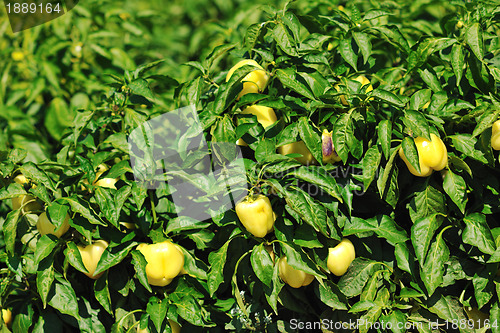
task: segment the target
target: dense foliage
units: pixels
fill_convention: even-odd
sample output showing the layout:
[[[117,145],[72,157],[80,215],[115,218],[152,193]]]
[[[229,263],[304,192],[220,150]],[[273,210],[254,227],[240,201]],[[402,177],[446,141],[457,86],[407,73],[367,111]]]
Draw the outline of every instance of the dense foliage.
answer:
[[[492,126],[500,115],[500,8],[495,1],[414,1],[404,2],[356,0],[345,4],[308,0],[259,6],[246,1],[201,0],[162,2],[85,2],[55,21],[12,35],[5,14],[0,15],[0,226],[0,308],[12,310],[13,332],[132,332],[147,327],[150,332],[176,331],[175,321],[187,332],[263,331],[289,332],[323,322],[323,331],[500,332],[500,233],[499,214],[500,192],[498,151],[492,149]],[[274,215],[265,217],[272,229],[253,232],[234,208],[212,212],[210,219],[200,220],[177,213],[172,189],[161,187],[149,188],[136,181],[128,144],[130,133],[148,121],[184,106],[194,106],[215,165],[231,161],[231,149],[216,150],[217,144],[244,140],[241,150],[249,193],[268,197]],[[245,77],[257,68],[246,65],[226,74],[241,59],[254,59],[270,76],[264,88],[239,97]],[[345,237],[353,243],[357,256],[346,271],[331,273],[329,253]],[[193,209],[204,204],[206,198],[225,192],[202,177],[192,180],[200,195],[191,198]],[[256,104],[274,109],[277,120],[267,124],[244,109]],[[283,155],[278,148],[301,140],[311,155],[306,164],[298,154]],[[303,271],[304,275],[294,288],[280,269]],[[330,132],[336,158],[325,159],[325,133]],[[142,244],[160,243],[170,259],[162,259]],[[182,159],[185,169],[194,167],[206,156]],[[48,218],[61,232],[56,235],[40,223]],[[445,144],[430,152],[421,148],[439,139]],[[173,172],[166,167],[154,180],[167,181]],[[179,145],[193,133],[185,132],[177,138]],[[355,324],[342,330],[333,324],[343,322]],[[155,279],[149,263],[155,261]]]

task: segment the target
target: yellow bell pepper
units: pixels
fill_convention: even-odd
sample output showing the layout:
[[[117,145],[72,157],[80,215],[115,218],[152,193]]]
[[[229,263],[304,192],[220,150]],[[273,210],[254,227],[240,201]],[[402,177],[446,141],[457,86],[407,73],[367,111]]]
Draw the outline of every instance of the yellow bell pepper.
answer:
[[[55,226],[48,218],[46,212],[43,212],[39,217],[36,226],[38,230],[41,235],[52,234],[59,238],[68,231],[70,227],[69,222],[69,215],[67,214],[63,223],[57,230],[55,230]]]
[[[10,309],[2,309],[2,318],[5,325],[10,329],[12,322],[12,313]]]
[[[309,285],[314,279],[314,275],[296,269],[291,266],[287,263],[287,257],[283,257],[279,259],[279,275],[282,281],[294,288],[298,288]]]
[[[440,171],[446,167],[448,159],[447,149],[442,140],[432,132],[431,135],[431,141],[427,140],[422,137],[418,137],[414,139],[415,145],[416,145],[419,157],[420,172],[417,171],[409,162],[406,157],[402,148],[399,149],[399,154],[407,166],[409,170],[413,175],[421,177],[426,177],[432,174],[433,171]]]
[[[253,105],[246,108],[240,114],[251,114],[256,116],[259,123],[265,128],[266,128],[272,125],[277,121],[277,117],[273,109],[269,107],[257,105]],[[241,138],[237,140],[237,144],[243,146],[248,146]]]
[[[83,263],[88,272],[84,274],[93,279],[98,279],[104,272],[94,275],[98,263],[102,255],[109,244],[103,240],[97,240],[91,244],[84,247],[82,246],[78,246]]]
[[[367,93],[373,90],[373,86],[371,85],[369,80],[363,75],[360,75],[353,79],[354,80],[360,82],[362,85],[362,87],[366,85],[368,85],[368,87],[366,89],[366,93]],[[344,106],[349,106],[349,104],[344,95],[343,95],[340,96],[341,102]],[[333,87],[338,91],[340,90],[338,84]]]
[[[115,178],[105,178],[99,179],[100,176],[110,168],[108,166],[104,164],[100,164],[96,173],[96,176],[94,181],[94,185],[97,186],[108,188],[116,189],[115,184],[118,180],[118,178],[114,179]]]
[[[329,252],[327,260],[327,267],[333,274],[337,276],[341,276],[346,273],[350,265],[355,258],[355,249],[353,243],[347,239],[345,237],[338,245],[332,248],[329,248]]]
[[[251,65],[260,68],[253,71],[248,74],[242,79],[243,83],[243,89],[238,95],[237,99],[246,94],[251,93],[257,93],[262,92],[265,88],[269,79],[269,76],[265,70],[254,60],[247,59],[239,62],[228,71],[226,78],[226,83],[235,71],[239,68],[246,65]]]
[[[164,241],[164,242],[152,244],[145,244],[145,243],[138,245],[137,249],[143,254],[147,262],[146,268],[146,272],[149,284],[156,286],[165,286],[171,283],[174,278],[182,272],[184,264],[184,255],[180,249],[170,241]]]
[[[247,196],[243,201],[238,203],[235,208],[238,217],[240,221],[247,230],[249,232],[256,237],[263,237],[273,230],[274,224],[276,217],[271,205],[269,198],[263,195],[258,195],[257,197]]]
[[[100,176],[110,168],[108,166],[104,164],[100,164],[97,169],[95,178],[93,182],[93,185],[107,188],[117,189],[115,185],[115,184],[118,180],[118,178],[105,178],[99,179]],[[84,178],[83,183],[88,184],[88,180]],[[85,186],[81,185],[81,189],[85,191]]]
[[[330,131],[330,132],[325,129],[322,134],[322,147],[323,159],[323,163],[333,163],[341,161],[341,159],[335,151],[333,144],[332,135],[332,131]]]
[[[500,120],[498,120],[493,124],[492,128],[491,141],[491,147],[495,150],[500,150]]]
[[[27,195],[22,195],[18,197],[12,198],[12,207],[14,211],[20,208],[25,205],[23,209],[22,208],[22,213],[25,214],[35,211],[42,210],[42,206],[37,202],[35,197],[29,194],[25,194]],[[19,175],[14,178],[15,182],[22,185],[29,183],[27,179],[24,175]]]
[[[299,141],[292,143],[288,144],[278,147],[278,153],[283,155],[294,154],[300,154],[303,156],[294,158],[301,164],[306,165],[317,164],[317,162],[303,141]]]

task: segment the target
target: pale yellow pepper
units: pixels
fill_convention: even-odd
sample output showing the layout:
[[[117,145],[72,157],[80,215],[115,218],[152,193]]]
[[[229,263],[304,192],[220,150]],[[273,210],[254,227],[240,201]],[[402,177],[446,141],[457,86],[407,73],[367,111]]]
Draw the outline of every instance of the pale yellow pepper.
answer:
[[[305,272],[294,268],[287,263],[287,258],[285,257],[280,258],[278,263],[279,267],[279,275],[282,281],[294,288],[298,288],[309,285],[314,279],[314,275]]]
[[[428,140],[422,137],[418,137],[414,139],[415,144],[419,155],[419,160],[420,172],[417,171],[409,162],[406,157],[402,148],[399,149],[399,154],[407,166],[409,170],[413,175],[421,177],[426,177],[432,174],[433,171],[440,171],[446,167],[448,160],[447,148],[441,139],[433,133],[431,133],[431,141]]]
[[[171,283],[173,279],[183,272],[184,260],[184,256],[181,250],[176,245],[169,241],[164,241],[164,242],[152,244],[145,244],[145,243],[138,245],[137,249],[143,254],[147,262],[146,269],[147,278],[150,285],[159,286],[165,286]]]
[[[109,244],[104,240],[97,240],[92,243],[86,246],[78,246],[83,263],[88,272],[84,274],[93,279],[98,279],[104,272],[94,275],[98,263],[102,255],[108,246]]]
[[[259,195],[256,197],[248,196],[241,202],[237,203],[235,210],[240,221],[247,230],[247,231],[257,237],[263,237],[273,230],[274,224],[276,217],[271,205],[269,198],[263,195]]]
[[[247,65],[251,65],[258,68],[248,74],[242,79],[243,83],[243,89],[238,95],[237,99],[246,94],[251,93],[257,93],[262,92],[265,88],[269,79],[269,76],[265,70],[254,60],[247,59],[239,62],[231,68],[227,74],[226,79],[226,83],[236,70],[241,67]]]

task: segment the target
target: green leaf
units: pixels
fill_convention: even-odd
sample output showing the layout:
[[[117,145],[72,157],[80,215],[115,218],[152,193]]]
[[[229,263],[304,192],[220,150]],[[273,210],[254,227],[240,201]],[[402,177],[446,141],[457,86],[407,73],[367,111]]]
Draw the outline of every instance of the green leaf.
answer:
[[[144,256],[140,251],[136,250],[132,250],[131,253],[132,259],[131,264],[133,265],[140,283],[150,292],[152,292],[152,290],[147,278],[146,269],[147,262]]]
[[[273,270],[272,288],[268,288],[264,287],[265,291],[266,298],[269,304],[272,308],[273,310],[276,314],[278,313],[278,309],[277,305],[278,305],[279,296],[280,292],[284,285],[279,275],[279,265],[274,265]]]
[[[223,272],[226,261],[227,255],[227,251],[231,238],[217,251],[213,251],[209,254],[208,259],[210,265],[210,269],[208,273],[208,286],[211,297],[216,292],[222,282],[224,282],[224,276]]]
[[[299,214],[300,217],[317,231],[326,236],[329,236],[328,227],[328,218],[325,207],[312,198],[308,193],[300,189],[291,189],[284,190],[286,204],[294,211]]]
[[[87,273],[88,273],[88,271],[84,265],[82,259],[80,252],[77,246],[74,242],[69,242],[67,243],[67,247],[64,251],[64,254],[66,259],[73,267],[82,272]]]
[[[12,255],[14,252],[15,243],[17,231],[17,228],[19,221],[21,210],[17,209],[19,210],[14,210],[8,213],[6,218],[3,224],[2,229],[4,236],[5,247],[8,254]]]
[[[149,315],[152,322],[157,332],[162,332],[161,328],[163,323],[167,321],[167,315],[168,307],[169,303],[167,299],[160,300],[156,297],[151,297],[148,302],[147,306],[146,311]]]
[[[494,111],[495,112],[488,110],[480,116],[477,120],[477,125],[474,130],[472,135],[475,137],[481,134],[487,129],[491,127],[496,120],[497,120],[500,113],[500,110]]]
[[[54,192],[56,192],[55,185],[54,187],[53,180],[47,174],[36,165],[32,162],[28,162],[21,166],[20,170],[25,177],[31,179],[38,184],[42,184]]]
[[[297,80],[296,73],[293,68],[288,68],[286,69],[278,69],[276,72],[276,76],[281,83],[286,87],[294,91],[299,94],[308,98],[315,101],[315,97],[308,87],[301,81]]]
[[[375,306],[376,306],[376,303],[372,301],[366,300],[362,300],[364,301],[359,301],[352,306],[349,310],[350,313],[357,313],[366,311]]]
[[[286,27],[281,23],[277,23],[272,32],[274,38],[276,42],[283,52],[291,56],[297,56],[299,55],[296,49],[296,45],[295,41],[288,31]]]
[[[363,18],[363,21],[370,20],[374,20],[372,19],[378,18],[383,16],[392,15],[391,13],[383,10],[375,9],[371,9],[369,10],[368,10]]]
[[[62,98],[56,97],[51,102],[47,110],[46,115],[44,119],[44,123],[45,127],[53,138],[57,140],[60,140],[65,130],[72,125],[74,117],[74,113],[73,109],[69,108],[66,102]]]
[[[372,52],[372,45],[370,40],[369,35],[362,32],[352,32],[353,36],[356,42],[356,43],[361,51],[363,56],[364,62],[366,64]]]
[[[328,173],[318,171],[318,169],[314,167],[302,167],[300,168],[296,168],[286,174],[287,177],[292,177],[297,178],[312,184],[319,186],[323,190],[329,195],[336,199],[340,202],[343,202],[339,188],[336,183],[335,178],[331,177]]]
[[[441,192],[431,185],[424,185],[424,188],[422,190],[418,190],[414,192],[415,194],[407,206],[409,210],[410,216],[413,223],[415,223],[421,219],[438,213],[444,215],[446,212],[445,201],[445,197]]]
[[[456,134],[454,135],[450,135],[453,145],[457,150],[463,153],[468,157],[470,157],[476,160],[486,164],[488,162],[484,156],[483,152],[475,148],[476,143],[477,145],[477,140],[469,134]]]
[[[491,329],[493,333],[500,333],[500,325],[498,325],[498,318],[500,318],[500,307],[498,301],[493,305],[493,306],[490,313],[490,323]],[[495,322],[496,320],[497,322],[497,324],[493,325]]]
[[[472,280],[474,287],[474,295],[479,308],[481,308],[489,302],[495,293],[495,284],[493,280],[494,276],[486,270],[483,270],[475,274]]]
[[[70,205],[73,212],[81,214],[84,218],[85,218],[91,223],[105,226],[107,224],[103,222],[97,219],[97,218],[88,207],[91,207],[87,204],[89,203],[82,204],[78,198],[72,197],[64,197],[60,199],[63,200],[67,201]]]
[[[379,123],[378,128],[378,136],[379,140],[378,143],[380,143],[383,152],[386,159],[388,159],[390,155],[391,142],[392,132],[392,123],[388,120],[383,120]]]
[[[496,249],[496,245],[486,219],[485,215],[478,213],[473,213],[466,216],[463,220],[466,226],[463,232],[462,237],[463,242],[470,245],[478,247],[482,252],[490,255],[494,253]]]
[[[395,172],[396,166],[394,165],[394,161],[398,153],[398,149],[394,149],[392,154],[391,154],[389,159],[386,164],[384,171],[379,177],[377,182],[377,186],[379,191],[380,196],[383,200],[387,198],[388,187],[389,189],[391,187],[392,177]]]
[[[10,199],[18,197],[22,195],[26,195],[27,193],[24,189],[21,184],[16,183],[12,183],[7,186],[0,189],[0,200],[3,200]]]
[[[459,301],[451,296],[447,296],[439,295],[439,297],[432,297],[428,302],[428,310],[436,315],[440,318],[449,322],[457,322],[455,323],[465,322],[467,319],[464,313],[463,308]],[[476,330],[469,328],[465,325],[459,330],[463,333],[472,333]]]
[[[409,273],[412,274],[412,270],[413,262],[410,258],[410,253],[405,243],[398,243],[395,247],[394,253],[397,261],[397,265],[400,269]]]
[[[434,71],[426,68],[427,69],[419,69],[418,71],[422,79],[427,85],[430,89],[432,89],[435,93],[439,92],[443,90],[439,79]]]
[[[273,263],[269,254],[264,247],[262,243],[254,247],[250,258],[251,264],[254,271],[257,276],[266,286],[271,287],[273,275]]]
[[[53,283],[55,275],[54,266],[53,268],[54,255],[50,254],[39,263],[38,270],[36,274],[36,283],[38,292],[43,303],[44,309],[47,303],[47,299]]]
[[[357,60],[358,58],[355,52],[353,51],[351,43],[352,43],[352,38],[347,38],[349,39],[340,39],[338,49],[343,59],[353,67],[356,72],[357,70]]]
[[[356,217],[354,217],[345,224],[343,232],[343,236],[347,236],[359,233],[370,232],[375,232],[379,237],[384,239],[392,245],[405,242],[408,238],[405,230],[398,226],[393,219],[385,215],[380,215],[376,217],[368,219],[363,219]]]
[[[402,142],[402,148],[405,156],[412,166],[419,172],[420,172],[420,165],[418,152],[413,138],[407,137],[405,137]]]
[[[412,96],[410,100],[410,106],[409,106],[411,110],[418,110],[422,109],[427,102],[430,102],[431,96],[432,93],[430,89],[423,89],[416,91]]]
[[[70,283],[66,280],[56,274],[56,277],[52,288],[47,298],[49,305],[56,309],[61,313],[73,317],[77,320],[80,320],[80,315],[79,315],[77,298],[74,290]]]
[[[415,252],[417,259],[419,262],[421,267],[423,267],[427,253],[429,249],[430,244],[436,231],[440,226],[442,222],[442,216],[435,214],[430,216],[423,218],[415,222],[411,229],[411,239]]]
[[[383,89],[381,88],[377,88],[370,92],[368,95],[377,99],[392,105],[399,107],[403,107],[406,105],[405,104],[398,96],[391,92]]]
[[[282,242],[281,245],[283,251],[287,259],[287,263],[294,268],[319,277],[325,278],[325,276],[318,268],[314,262],[303,250],[303,249],[291,243],[286,243]]]
[[[480,24],[476,22],[468,26],[468,27],[465,33],[465,40],[477,58],[477,59],[482,60],[484,57],[483,34],[483,32]]]
[[[443,187],[446,192],[464,215],[465,211],[465,207],[467,203],[466,186],[465,180],[459,175],[454,173],[450,170],[446,170],[443,182]]]
[[[50,204],[46,209],[50,222],[55,225],[55,230],[57,230],[64,222],[68,214],[68,211],[69,207],[58,203],[59,202],[55,201],[51,203]]]
[[[368,259],[357,257],[352,263],[347,272],[343,275],[338,283],[338,286],[341,292],[348,297],[352,297],[360,295],[365,285],[371,276],[376,272],[382,269],[382,265],[375,261]]]
[[[113,310],[111,300],[111,296],[109,291],[107,274],[104,274],[98,279],[94,282],[94,294],[96,298],[98,301],[107,312],[111,315],[113,315]]]
[[[332,137],[335,150],[344,163],[347,161],[349,150],[349,142],[351,142],[354,135],[353,121],[351,116],[351,112],[348,112],[339,117],[335,123],[333,130],[334,135]]]
[[[56,246],[58,242],[57,241],[57,237],[53,235],[43,235],[38,241],[36,245],[35,253],[34,257],[34,261],[36,265],[40,263],[40,261],[51,254],[52,254],[53,250]]]
[[[442,237],[443,232],[448,228],[444,228],[438,235],[434,242],[430,247],[429,252],[426,258],[425,262],[422,267],[420,275],[425,286],[430,296],[435,292],[436,288],[440,286],[443,281],[443,277],[445,268],[445,263],[449,257],[449,250],[447,246]]]
[[[328,306],[334,310],[347,310],[347,300],[345,296],[341,292],[336,284],[329,280],[327,280],[323,283],[319,283],[314,285],[314,290],[316,295],[324,304]]]
[[[454,73],[456,77],[456,83],[457,87],[460,86],[460,82],[462,78],[464,69],[465,61],[465,54],[464,47],[459,43],[455,43],[452,48],[451,53],[451,63]]]
[[[382,154],[379,146],[375,145],[370,147],[366,153],[362,161],[363,175],[363,181],[364,189],[367,190],[377,174],[380,164]]]
[[[125,241],[115,246],[113,245],[108,246],[103,253],[97,265],[94,275],[96,275],[107,270],[113,266],[119,264],[129,253],[133,247],[137,245],[137,242],[131,241]]]
[[[193,297],[189,295],[184,297],[179,301],[176,302],[177,311],[180,316],[192,324],[198,326],[203,326],[205,325],[202,314],[203,312],[199,302]]]
[[[301,117],[299,121],[300,125],[299,130],[300,137],[304,142],[309,150],[313,155],[316,161],[322,161],[323,155],[321,148],[321,137],[316,133],[306,117]]]

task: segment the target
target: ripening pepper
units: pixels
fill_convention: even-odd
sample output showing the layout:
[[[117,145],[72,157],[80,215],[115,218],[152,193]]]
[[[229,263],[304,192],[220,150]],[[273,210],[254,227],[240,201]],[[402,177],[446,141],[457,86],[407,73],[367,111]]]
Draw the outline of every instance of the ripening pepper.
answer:
[[[55,225],[48,219],[46,212],[43,212],[39,217],[36,225],[37,229],[41,235],[52,234],[59,238],[68,231],[70,227],[69,222],[69,215],[67,214],[63,223],[59,227],[56,231],[55,229]]]
[[[360,82],[362,85],[362,87],[366,85],[368,85],[369,86],[365,89],[367,93],[373,90],[373,86],[371,85],[369,80],[363,75],[360,75],[353,79],[354,80]],[[341,102],[344,106],[349,106],[349,104],[344,95],[343,95],[340,96]],[[339,86],[335,84],[334,88],[338,91],[340,90]]]
[[[294,154],[301,154],[302,156],[294,158],[301,164],[306,165],[317,164],[316,160],[303,141],[299,141],[292,143],[288,144],[278,147],[278,153],[283,155]]]
[[[322,134],[322,147],[323,159],[323,163],[333,163],[341,161],[341,159],[335,151],[333,144],[332,135],[332,131],[330,131],[330,132],[325,129]]]
[[[94,275],[98,263],[102,255],[108,246],[108,242],[101,240],[97,240],[90,244],[84,247],[82,246],[78,246],[83,263],[88,272],[84,274],[93,279],[98,279],[104,272]]]
[[[273,109],[269,107],[258,105],[253,105],[244,109],[240,114],[251,114],[256,116],[259,123],[265,128],[266,128],[272,125],[277,121],[277,117]],[[237,140],[237,144],[243,146],[248,146],[241,138]]]
[[[305,272],[294,268],[287,263],[287,257],[283,257],[279,259],[279,275],[282,280],[287,284],[294,288],[298,288],[309,285],[314,279],[314,275]]]
[[[495,150],[500,150],[500,120],[498,120],[493,124],[492,128],[491,141],[491,147]]]
[[[339,276],[345,274],[353,260],[355,259],[355,249],[353,243],[347,239],[345,237],[338,245],[332,248],[329,248],[329,252],[327,260],[327,267],[334,275]]]
[[[18,197],[12,198],[12,207],[14,211],[20,208],[25,205],[22,210],[22,213],[25,214],[42,209],[42,206],[37,202],[35,197],[29,194],[25,194],[27,195],[22,195]],[[15,182],[19,184],[24,185],[28,183],[27,178],[23,175],[19,175],[14,178]]]
[[[10,328],[12,324],[12,311],[9,309],[2,309],[2,311],[1,311],[3,323],[8,327],[6,328]]]
[[[257,93],[262,92],[265,88],[269,79],[269,76],[265,70],[254,60],[247,59],[239,62],[231,68],[227,74],[226,78],[226,82],[228,82],[230,78],[237,69],[246,65],[250,65],[259,68],[249,73],[242,79],[243,85],[243,89],[238,95],[237,99],[246,94],[251,93]]]
[[[104,164],[100,164],[97,169],[95,178],[93,184],[93,185],[102,187],[106,188],[117,189],[115,185],[115,184],[118,180],[118,178],[100,178],[101,175],[108,170],[110,170],[108,166]],[[88,184],[88,180],[84,178],[83,183]],[[81,185],[81,189],[85,191],[85,186]]]
[[[422,137],[418,137],[414,139],[415,145],[416,145],[419,157],[420,172],[417,171],[409,162],[406,157],[402,148],[399,149],[399,154],[407,166],[410,172],[415,176],[424,177],[431,175],[434,170],[437,171],[444,169],[447,164],[448,158],[447,149],[442,140],[432,132],[431,135],[431,141],[427,140]]]
[[[147,262],[146,269],[147,278],[150,285],[159,286],[165,286],[171,283],[173,279],[183,271],[184,261],[184,255],[180,249],[170,241],[164,241],[164,242],[152,244],[145,244],[145,243],[138,245],[137,249],[143,254]]]
[[[276,217],[269,199],[263,195],[259,195],[256,197],[252,196],[248,196],[242,201],[237,204],[235,208],[238,217],[240,221],[247,230],[247,231],[257,237],[263,237],[273,230],[274,224]]]

